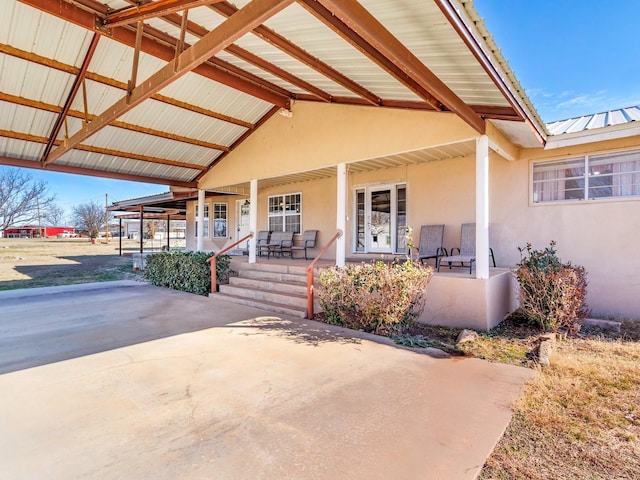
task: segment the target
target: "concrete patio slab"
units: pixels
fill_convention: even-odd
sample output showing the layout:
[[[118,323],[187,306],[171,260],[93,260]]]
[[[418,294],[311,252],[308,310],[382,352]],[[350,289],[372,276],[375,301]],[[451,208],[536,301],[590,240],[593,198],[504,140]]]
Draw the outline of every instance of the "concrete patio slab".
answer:
[[[510,405],[519,395],[532,371],[473,359],[438,359],[394,346],[375,337],[314,322],[267,316],[260,310],[145,285],[117,286],[16,298],[0,298],[0,463],[3,477],[14,479],[38,478],[273,479],[474,479],[511,418]]]

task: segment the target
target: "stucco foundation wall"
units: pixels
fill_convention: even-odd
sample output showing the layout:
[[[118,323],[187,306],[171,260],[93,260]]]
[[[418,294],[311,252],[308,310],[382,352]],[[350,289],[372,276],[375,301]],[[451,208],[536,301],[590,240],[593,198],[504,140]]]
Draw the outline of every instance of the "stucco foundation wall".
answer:
[[[470,275],[461,273],[434,275],[427,289],[425,309],[418,321],[424,323],[432,325],[443,325],[455,328],[466,328],[483,331],[487,331],[499,324],[512,309],[512,301],[513,295],[511,287],[512,273],[506,271],[499,273],[494,273],[489,279],[479,280]]]

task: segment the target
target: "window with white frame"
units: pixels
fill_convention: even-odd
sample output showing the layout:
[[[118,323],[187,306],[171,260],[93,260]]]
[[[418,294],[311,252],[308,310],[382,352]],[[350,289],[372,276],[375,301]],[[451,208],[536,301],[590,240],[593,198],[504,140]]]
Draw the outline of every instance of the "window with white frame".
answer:
[[[227,234],[227,227],[228,203],[214,203],[213,208],[214,206],[213,215],[214,227],[213,236],[216,238],[226,238]]]
[[[205,238],[209,236],[209,204],[204,202],[204,226],[203,237]],[[198,226],[199,210],[198,205],[196,202],[195,213],[195,237],[199,236],[198,235]]]
[[[271,231],[281,231],[292,232],[298,235],[301,231],[301,193],[277,195],[268,197],[268,229]]]
[[[631,151],[589,155],[555,161],[537,162],[533,164],[532,181],[532,199],[534,203],[586,200],[610,198],[640,197],[640,150]]]

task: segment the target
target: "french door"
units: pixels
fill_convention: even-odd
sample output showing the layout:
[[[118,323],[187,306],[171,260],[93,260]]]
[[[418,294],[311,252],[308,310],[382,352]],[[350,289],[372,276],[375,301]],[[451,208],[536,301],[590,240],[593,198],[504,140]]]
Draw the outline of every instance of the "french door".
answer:
[[[395,185],[373,186],[356,189],[356,236],[355,251],[367,253],[401,253],[405,251],[406,243],[405,237],[406,223],[406,188],[405,184]]]
[[[250,206],[248,200],[236,200],[236,242],[250,233],[249,216],[249,210]],[[247,240],[238,245],[238,248],[244,249],[248,248]]]

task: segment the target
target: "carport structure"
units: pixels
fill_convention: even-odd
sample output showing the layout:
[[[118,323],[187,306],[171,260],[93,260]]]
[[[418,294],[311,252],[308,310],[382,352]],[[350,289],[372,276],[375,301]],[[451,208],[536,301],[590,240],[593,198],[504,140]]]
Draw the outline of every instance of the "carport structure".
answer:
[[[491,52],[500,62],[497,66],[469,29],[473,8],[450,0],[363,1],[263,0],[229,2],[213,0],[163,0],[152,2],[76,0],[1,0],[0,61],[4,72],[1,92],[0,164],[197,188],[200,179],[279,110],[285,113],[295,101],[453,112],[481,135],[486,131],[485,119],[495,119],[511,137],[531,132],[524,124],[539,125],[533,109],[523,108],[523,97],[511,87],[515,80],[498,52]]]
[[[205,201],[205,191],[249,197],[249,230],[258,231],[258,188],[335,177],[336,216],[321,228],[347,231],[348,174],[426,162],[475,156],[475,200],[475,214],[477,251],[489,249],[489,153],[508,161],[518,159],[518,148],[543,146],[547,132],[470,2],[455,0],[297,0],[165,0],[137,3],[127,0],[0,0],[4,14],[0,23],[0,65],[4,73],[0,97],[0,164],[171,185],[172,191],[198,191],[198,204]],[[357,150],[351,158],[317,157],[318,148],[307,137],[296,137],[295,122],[316,119],[337,125],[333,118],[346,118],[345,110],[385,113],[390,115],[361,115],[358,123],[376,122],[382,136],[401,138],[366,155]],[[277,149],[298,139],[309,146],[301,152],[316,153],[316,157],[285,162]],[[344,264],[347,234],[335,244],[336,265]],[[476,278],[489,279],[488,259],[478,256]],[[365,145],[368,139],[350,133],[353,144]],[[326,132],[310,122],[318,137]],[[294,115],[291,127],[280,121]],[[249,250],[249,262],[255,261],[255,249]],[[200,208],[198,229],[204,224]],[[417,113],[414,122],[405,112]],[[196,235],[201,249],[203,235]],[[258,148],[264,138],[266,149]]]

